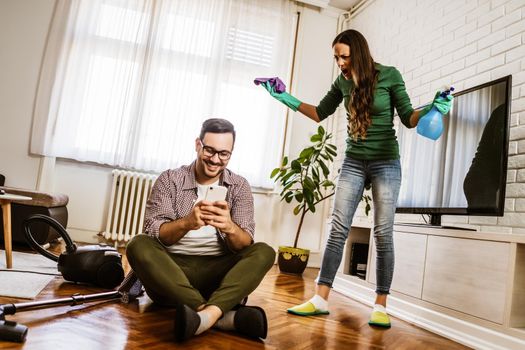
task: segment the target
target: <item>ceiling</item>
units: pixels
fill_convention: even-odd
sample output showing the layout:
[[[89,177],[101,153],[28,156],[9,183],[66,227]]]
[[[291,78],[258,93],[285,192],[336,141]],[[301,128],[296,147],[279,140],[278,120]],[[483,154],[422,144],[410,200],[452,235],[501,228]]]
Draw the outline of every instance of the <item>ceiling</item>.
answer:
[[[359,3],[362,0],[330,0],[328,3],[330,6],[344,10],[348,10],[352,7]]]

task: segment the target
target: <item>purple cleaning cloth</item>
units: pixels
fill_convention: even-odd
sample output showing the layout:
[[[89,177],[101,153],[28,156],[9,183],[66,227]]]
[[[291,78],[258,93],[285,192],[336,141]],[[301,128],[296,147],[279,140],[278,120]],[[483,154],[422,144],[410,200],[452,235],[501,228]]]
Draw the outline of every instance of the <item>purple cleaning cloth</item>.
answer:
[[[277,77],[272,77],[274,78],[256,78],[254,81],[255,84],[258,85],[265,82],[269,82],[270,86],[274,87],[275,92],[280,93],[285,92],[286,88],[285,84],[281,81],[281,79]]]

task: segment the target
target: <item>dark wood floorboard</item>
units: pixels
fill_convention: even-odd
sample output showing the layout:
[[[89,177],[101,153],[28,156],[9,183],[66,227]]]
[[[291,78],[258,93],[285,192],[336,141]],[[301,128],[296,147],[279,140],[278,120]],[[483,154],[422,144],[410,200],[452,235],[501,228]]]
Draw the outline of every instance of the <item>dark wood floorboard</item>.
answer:
[[[5,318],[9,320],[21,323],[29,327],[26,343],[20,344],[0,341],[0,349],[36,349],[40,350],[73,349],[285,349],[293,350],[308,349],[446,349],[451,350],[468,348],[395,318],[391,330],[372,328],[367,323],[371,308],[335,292],[331,294],[330,305],[331,313],[327,316],[303,317],[286,314],[286,308],[301,302],[312,295],[317,269],[307,269],[302,277],[281,274],[274,265],[259,287],[249,298],[248,304],[262,306],[266,311],[269,323],[269,335],[264,341],[255,341],[238,335],[213,329],[182,344],[175,343],[173,338],[174,310],[157,308],[146,295],[130,304],[121,304],[118,300],[104,301],[74,306],[66,306],[23,312]],[[44,300],[69,296],[76,293],[85,294],[102,292],[102,289],[66,283],[61,277],[56,277],[35,300]],[[27,300],[0,297],[0,303],[22,302]]]

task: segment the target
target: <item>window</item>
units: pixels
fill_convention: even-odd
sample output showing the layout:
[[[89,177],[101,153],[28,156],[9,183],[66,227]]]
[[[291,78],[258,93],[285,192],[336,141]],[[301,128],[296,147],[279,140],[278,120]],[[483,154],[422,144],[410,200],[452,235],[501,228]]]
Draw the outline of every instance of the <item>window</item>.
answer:
[[[269,179],[269,172],[278,165],[284,129],[284,107],[275,101],[261,88],[253,84],[254,78],[276,76],[286,79],[289,70],[295,17],[289,0],[181,0],[177,1],[115,0],[76,0],[66,12],[67,21],[61,34],[63,39],[58,60],[45,60],[45,65],[55,64],[51,92],[46,113],[35,114],[35,118],[45,119],[45,131],[33,130],[33,136],[41,132],[42,143],[32,142],[31,150],[35,153],[146,171],[160,171],[189,163],[195,158],[194,141],[204,120],[211,117],[221,117],[229,120],[235,125],[238,137],[229,167],[247,178],[252,186],[271,188],[273,184]],[[45,98],[39,89],[37,100]],[[35,126],[42,125],[42,121],[36,121]]]

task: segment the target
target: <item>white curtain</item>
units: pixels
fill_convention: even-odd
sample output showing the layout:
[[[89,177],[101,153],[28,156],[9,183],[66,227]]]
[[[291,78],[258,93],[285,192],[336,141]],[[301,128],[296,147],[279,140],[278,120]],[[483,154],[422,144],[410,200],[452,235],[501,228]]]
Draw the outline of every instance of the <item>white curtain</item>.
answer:
[[[273,184],[269,179],[270,170],[278,165],[284,128],[284,107],[252,83],[255,77],[279,76],[286,81],[289,74],[296,16],[291,1],[284,0],[58,0],[45,55],[37,97],[30,150],[37,154],[86,161],[139,170],[157,172],[189,163],[195,158],[194,139],[198,136],[202,122],[212,116],[230,120],[237,129],[237,140],[229,168],[247,177],[252,186],[270,188]]]
[[[469,92],[456,97],[449,115],[444,117],[445,128],[441,137],[436,142],[416,134],[416,129],[409,129],[399,126],[398,133],[402,163],[402,184],[398,200],[398,207],[431,207],[464,208],[468,207],[463,186],[466,175],[471,165],[486,124],[495,108],[505,102],[504,86],[500,84]]]

